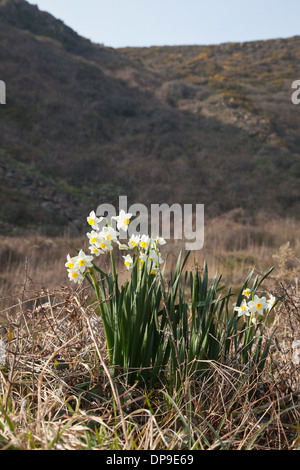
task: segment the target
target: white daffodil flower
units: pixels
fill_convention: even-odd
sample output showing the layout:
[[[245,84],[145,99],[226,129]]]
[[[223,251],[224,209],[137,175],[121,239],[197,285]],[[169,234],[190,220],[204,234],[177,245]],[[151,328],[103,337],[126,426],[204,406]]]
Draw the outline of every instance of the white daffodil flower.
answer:
[[[150,265],[152,266],[148,266],[149,271],[152,275],[156,275],[158,271],[158,266],[156,266]]]
[[[145,252],[141,251],[140,250],[139,256],[139,260],[141,264],[142,264],[147,261],[147,254]]]
[[[81,284],[84,278],[84,277],[81,272],[79,272],[76,270],[71,269],[68,271],[68,275],[69,279],[76,283]]]
[[[112,244],[112,240],[105,238],[102,237],[101,239],[99,236],[96,246],[104,252],[108,252],[112,250],[113,248]]]
[[[244,299],[241,304],[240,306],[234,306],[234,311],[237,311],[238,313],[238,317],[242,316],[243,315],[250,316],[250,310],[248,305],[247,304],[245,299]]]
[[[104,253],[104,251],[99,248],[95,245],[91,245],[89,248],[89,249],[94,256],[98,257],[99,255]]]
[[[163,261],[158,258],[158,260],[154,261],[149,260],[147,266],[148,272],[149,272],[154,275],[158,273],[159,271],[159,264]]]
[[[140,240],[140,245],[143,249],[147,249],[151,240],[148,235],[142,235],[141,239]]]
[[[89,247],[90,255],[85,254],[83,250],[80,250],[77,256],[71,257],[68,253],[65,267],[67,268],[69,279],[76,283],[81,283],[85,276],[85,270],[93,267],[93,262],[94,258],[113,250],[113,242],[117,245],[120,250],[137,249],[140,264],[147,263],[148,272],[152,274],[157,274],[160,264],[164,262],[159,251],[159,246],[166,243],[165,239],[156,235],[154,239],[146,235],[131,235],[127,244],[117,240],[120,233],[118,230],[127,231],[130,224],[132,213],[127,213],[122,209],[117,217],[113,215],[112,220],[116,220],[117,231],[112,225],[100,228],[100,222],[105,218],[101,217],[97,217],[95,211],[91,211],[87,219],[87,221],[91,229],[87,234],[89,241]],[[123,256],[125,265],[129,270],[133,265],[133,258],[129,255]]]
[[[276,301],[277,300],[275,296],[271,295],[270,295],[269,299],[267,299],[268,308],[269,312],[273,307]]]
[[[75,265],[76,261],[75,257],[70,257],[69,253],[67,256],[67,262],[65,263],[65,267],[67,267],[69,269],[73,269]]]
[[[131,256],[132,255],[127,254],[129,255],[123,256],[124,260],[124,263],[127,269],[130,269],[131,268],[133,264],[133,260]]]
[[[251,294],[251,290],[249,289],[245,289],[242,294],[248,298],[249,298],[250,294]]]
[[[164,238],[157,236],[158,237],[154,237],[154,241],[159,245],[163,245],[166,244],[166,240]]]
[[[148,257],[149,262],[150,261],[152,261],[158,264],[162,264],[163,262],[163,260],[160,253],[155,249],[150,249]]]
[[[141,237],[139,236],[141,235],[132,235],[129,240],[128,244],[129,248],[133,249],[139,245]]]
[[[98,228],[98,224],[103,220],[103,217],[98,218],[95,213],[96,212],[92,211],[87,218],[87,221],[90,226],[95,230],[99,229]]]
[[[123,244],[118,241],[117,242],[119,249],[120,250],[127,250],[130,248],[125,244]]]
[[[87,237],[88,237],[91,244],[96,245],[98,243],[99,237],[99,233],[94,230],[92,231],[88,233],[87,232]]]
[[[130,223],[130,219],[132,216],[132,214],[130,213],[124,213],[126,212],[122,209],[119,214],[118,216],[114,216],[111,218],[117,221],[117,226],[118,230],[122,230],[127,231],[128,227]]]
[[[255,295],[253,300],[249,301],[248,305],[251,313],[257,313],[263,315],[264,310],[269,308],[265,297],[263,297],[261,298],[256,295]]]
[[[93,256],[87,255],[82,251],[84,250],[80,250],[79,254],[75,257],[75,265],[74,267],[79,269],[80,272],[84,272],[86,268],[92,267]]]
[[[150,261],[154,261],[155,263],[158,259],[158,254],[156,250],[152,249],[151,248],[149,252],[148,259]]]
[[[147,263],[147,271],[152,274],[157,274],[157,273],[159,269],[159,264],[163,262],[163,261],[159,255],[157,254],[155,250],[150,250],[149,255],[145,252],[140,252],[139,256],[140,264],[143,265],[145,264],[143,263]]]
[[[120,234],[112,227],[106,227],[108,226],[104,227],[103,228],[99,234],[99,237],[104,239],[110,242],[110,243],[115,242],[117,243],[117,236]]]

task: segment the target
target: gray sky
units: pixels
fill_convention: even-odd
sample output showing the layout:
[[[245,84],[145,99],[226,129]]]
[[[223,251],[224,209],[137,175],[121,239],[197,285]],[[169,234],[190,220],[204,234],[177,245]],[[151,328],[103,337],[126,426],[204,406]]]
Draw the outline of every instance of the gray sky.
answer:
[[[102,43],[107,46],[116,47],[164,45],[217,44],[224,42],[237,42],[288,37],[300,34],[300,0],[83,0],[31,0],[28,2],[37,5],[41,10],[49,12],[83,36],[97,43]]]

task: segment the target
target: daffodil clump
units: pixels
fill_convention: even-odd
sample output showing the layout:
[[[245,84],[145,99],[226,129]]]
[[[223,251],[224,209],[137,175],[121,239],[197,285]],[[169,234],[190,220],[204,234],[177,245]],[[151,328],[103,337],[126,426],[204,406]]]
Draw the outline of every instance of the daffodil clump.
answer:
[[[108,222],[101,230],[100,224],[103,220],[103,217],[98,218],[93,210],[87,218],[87,222],[91,229],[87,234],[89,241],[89,250],[91,254],[87,255],[82,249],[76,256],[72,257],[68,253],[65,265],[67,269],[69,279],[76,283],[81,284],[88,269],[93,267],[94,258],[104,254],[112,252],[115,244],[121,250],[129,251],[130,253],[123,255],[124,265],[128,270],[132,269],[134,262],[134,257],[137,256],[140,267],[145,263],[147,263],[148,272],[155,275],[159,272],[159,266],[164,262],[159,251],[159,246],[167,243],[163,238],[158,236],[153,238],[146,235],[131,235],[128,240],[127,244],[120,242],[118,238],[121,230],[126,233],[128,229],[132,215],[121,210],[118,216],[111,217],[110,225]],[[113,227],[113,221],[116,221],[116,228]]]
[[[263,369],[272,339],[264,342],[264,330],[269,314],[279,299],[258,295],[261,284],[273,268],[266,273],[259,282],[258,275],[251,288],[247,288],[253,276],[254,269],[249,275],[240,290],[233,309],[230,300],[232,293],[230,288],[225,295],[219,295],[221,276],[216,274],[210,282],[206,261],[202,272],[195,266],[190,272],[186,271],[190,251],[184,255],[180,252],[174,268],[166,280],[162,265],[163,261],[159,248],[167,242],[163,238],[137,234],[132,235],[130,229],[131,214],[120,209],[119,215],[104,220],[92,211],[87,218],[89,229],[87,233],[88,245],[87,252],[75,249],[76,256],[67,255],[66,266],[70,280],[80,285],[85,278],[94,290],[98,303],[94,313],[101,317],[105,336],[109,364],[112,377],[133,386],[149,387],[166,382],[177,390],[186,382],[186,378],[209,373],[206,366],[210,362],[224,361],[228,358],[256,372]],[[114,259],[115,248],[120,251],[124,269],[129,271],[128,279],[120,282]],[[109,253],[111,269],[106,273],[98,266],[97,259]],[[240,329],[240,316],[245,316],[245,320]]]
[[[274,306],[276,302],[276,298],[271,294],[268,299],[264,296],[260,297],[255,293],[252,293],[250,289],[245,289],[242,293],[244,297],[240,305],[238,306],[234,303],[234,311],[238,311],[238,317],[246,315],[244,316],[250,317],[250,322],[254,324],[258,321],[260,315],[261,317],[265,314],[269,313]]]

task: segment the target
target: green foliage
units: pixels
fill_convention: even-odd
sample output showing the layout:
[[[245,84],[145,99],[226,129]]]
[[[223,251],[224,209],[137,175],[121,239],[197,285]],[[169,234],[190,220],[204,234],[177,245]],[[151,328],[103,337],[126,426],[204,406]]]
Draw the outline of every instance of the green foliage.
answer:
[[[220,286],[221,276],[216,274],[210,282],[206,261],[201,274],[195,267],[191,272],[183,271],[190,254],[189,251],[183,259],[180,253],[175,268],[167,282],[163,272],[157,277],[148,272],[145,263],[141,269],[136,259],[132,270],[130,279],[120,286],[115,270],[113,254],[111,253],[112,272],[107,274],[98,268],[90,268],[88,278],[97,295],[100,314],[103,321],[112,375],[130,385],[138,384],[144,387],[152,387],[160,381],[168,383],[171,388],[179,390],[186,379],[196,379],[203,374],[209,373],[211,362],[228,363],[229,359],[236,368],[246,367],[256,373],[263,369],[270,345],[270,339],[265,345],[264,336],[264,327],[266,319],[253,324],[248,317],[244,323],[239,319],[231,304],[232,293],[230,289],[223,295],[224,286]],[[244,291],[250,282],[253,275],[251,271],[238,295],[237,305],[240,305]],[[259,281],[257,276],[251,288],[253,296],[270,271]],[[101,276],[99,280],[96,273]]]
[[[99,285],[92,271],[90,280],[95,288],[97,296],[100,301],[100,311],[104,326],[110,363],[113,369],[113,376],[126,374],[126,382],[133,384],[137,379],[147,384],[148,380],[153,383],[162,364],[163,349],[160,344],[163,339],[163,333],[159,329],[159,317],[161,313],[160,303],[161,299],[161,291],[157,288],[155,277],[147,272],[145,264],[140,271],[137,261],[133,268],[130,280],[119,286],[117,274],[107,274],[95,267],[100,275]],[[112,256],[112,265],[114,270],[114,261]],[[108,300],[104,300],[108,295]]]

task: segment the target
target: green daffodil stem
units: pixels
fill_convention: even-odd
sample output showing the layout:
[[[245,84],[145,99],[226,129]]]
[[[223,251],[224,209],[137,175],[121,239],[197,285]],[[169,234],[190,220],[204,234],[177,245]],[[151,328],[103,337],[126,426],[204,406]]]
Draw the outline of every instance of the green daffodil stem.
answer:
[[[112,273],[114,281],[116,281],[117,277],[115,265],[113,253],[113,251],[110,251],[110,257],[111,261]]]
[[[100,315],[103,323],[105,334],[107,344],[108,352],[111,360],[111,354],[112,346],[108,332],[108,327],[106,323],[106,320],[103,308],[103,298],[102,298],[100,293],[99,286],[95,272],[93,268],[89,268],[88,270],[92,283],[94,289],[99,303],[98,308],[99,306]],[[105,299],[105,294],[104,297]]]
[[[88,272],[90,276],[93,286],[94,289],[96,293],[98,301],[99,299],[100,301],[100,297],[99,288],[96,276],[93,268],[88,268]]]

